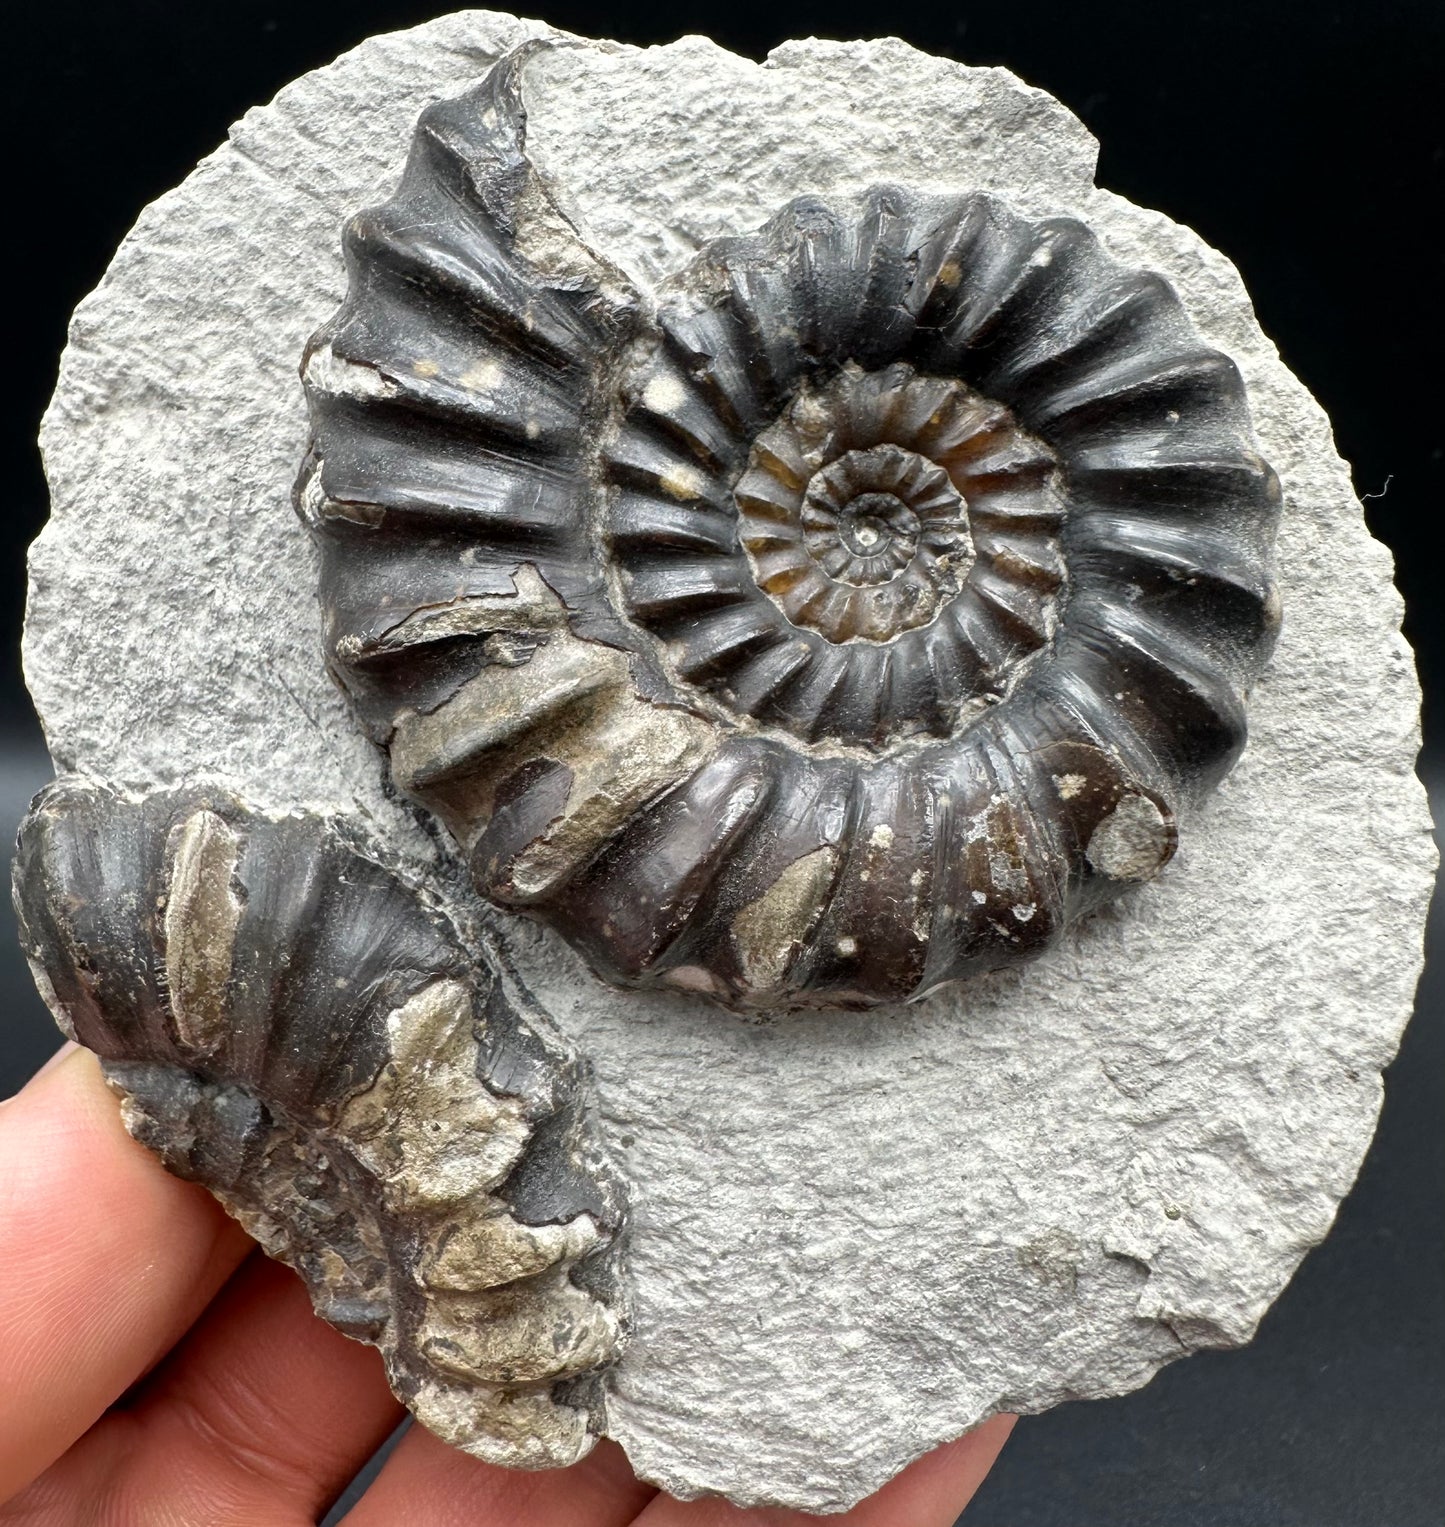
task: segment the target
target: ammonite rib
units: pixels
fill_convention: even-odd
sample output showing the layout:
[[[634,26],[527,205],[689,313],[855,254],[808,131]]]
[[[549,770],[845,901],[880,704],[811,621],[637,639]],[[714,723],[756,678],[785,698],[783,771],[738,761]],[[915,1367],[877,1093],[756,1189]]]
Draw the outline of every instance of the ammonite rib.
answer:
[[[207,1185],[269,1253],[295,1266],[327,1321],[382,1350],[394,1391],[431,1431],[487,1460],[522,1467],[560,1467],[588,1451],[600,1426],[599,1375],[621,1349],[620,1282],[613,1239],[622,1219],[621,1187],[590,1136],[577,1066],[527,1019],[502,981],[444,920],[338,825],[302,813],[271,819],[222,791],[196,788],[134,799],[70,780],[42,793],[22,829],[15,894],[28,956],[60,1026],[101,1057],[132,1132],[178,1174]]]
[[[526,51],[502,62],[477,91],[425,114],[400,192],[348,232],[351,291],[305,363],[315,439],[298,498],[321,543],[330,660],[401,787],[441,815],[486,895],[549,921],[611,981],[698,990],[739,1009],[883,1003],[1034,954],[1076,915],[1158,872],[1175,849],[1178,814],[1226,773],[1244,743],[1244,695],[1271,649],[1280,614],[1268,574],[1279,487],[1254,447],[1243,385],[1230,359],[1202,344],[1165,280],[1115,264],[1075,219],[1026,220],[987,194],[933,196],[882,186],[852,204],[794,201],[753,235],[714,241],[645,305],[572,229],[527,161],[519,81]]]

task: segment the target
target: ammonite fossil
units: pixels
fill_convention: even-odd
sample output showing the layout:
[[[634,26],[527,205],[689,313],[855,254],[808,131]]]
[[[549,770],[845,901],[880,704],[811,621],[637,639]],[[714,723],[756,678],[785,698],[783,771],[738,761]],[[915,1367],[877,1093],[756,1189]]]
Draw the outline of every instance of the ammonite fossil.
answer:
[[[585,244],[527,161],[516,53],[471,93],[425,113],[398,193],[347,229],[350,294],[304,363],[315,437],[297,497],[321,544],[329,658],[369,734],[388,750],[394,783],[446,823],[485,895],[549,922],[610,981],[700,991],[742,1010],[894,1001],[1035,954],[1077,915],[1158,873],[1174,851],[1179,816],[1228,771],[1245,741],[1244,700],[1280,622],[1269,571],[1279,486],[1255,448],[1242,382],[1231,360],[1200,342],[1171,287],[1158,275],[1120,267],[1077,220],[1026,218],[996,198],[878,187],[855,201],[795,200],[751,236],[713,240],[651,301]]]
[[[266,817],[225,791],[200,787],[134,799],[72,779],[39,796],[23,829],[14,880],[23,941],[43,994],[67,1033],[101,1057],[132,1132],[179,1175],[205,1182],[267,1252],[299,1271],[320,1314],[344,1332],[381,1348],[393,1390],[434,1433],[490,1461],[532,1468],[569,1464],[595,1442],[599,1376],[623,1345],[615,1235],[624,1216],[620,1184],[589,1134],[576,1062],[526,1016],[521,1000],[425,898],[380,864],[351,829],[304,813]]]

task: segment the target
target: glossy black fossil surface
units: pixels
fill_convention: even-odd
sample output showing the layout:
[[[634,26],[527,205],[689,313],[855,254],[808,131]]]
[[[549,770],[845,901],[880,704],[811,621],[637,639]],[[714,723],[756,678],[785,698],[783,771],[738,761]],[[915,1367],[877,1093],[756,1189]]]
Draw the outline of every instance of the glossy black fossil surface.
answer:
[[[995,197],[878,187],[854,201],[792,201],[755,234],[711,242],[649,302],[570,227],[528,161],[518,74],[523,53],[504,60],[478,89],[423,116],[400,190],[347,229],[350,294],[305,359],[315,438],[297,498],[321,545],[329,660],[400,786],[445,822],[485,894],[548,921],[610,981],[698,990],[741,1010],[895,1001],[1040,952],[1072,918],[1159,872],[1175,850],[1180,815],[1228,771],[1245,742],[1244,701],[1280,623],[1269,571],[1279,484],[1255,448],[1243,383],[1233,362],[1201,341],[1167,281],[1117,264],[1078,220],[1026,218]]]
[[[624,1218],[620,1184],[593,1138],[579,1069],[528,1015],[525,996],[415,888],[383,865],[356,833],[308,813],[268,817],[223,790],[202,787],[135,798],[71,779],[41,793],[23,827],[15,874],[22,937],[40,986],[62,1028],[101,1057],[132,1132],[178,1174],[209,1186],[269,1253],[296,1267],[325,1319],[381,1349],[394,1391],[433,1432],[490,1460],[533,1467],[563,1465],[588,1450],[599,1426],[599,1376],[621,1349],[624,1323],[616,1240]]]

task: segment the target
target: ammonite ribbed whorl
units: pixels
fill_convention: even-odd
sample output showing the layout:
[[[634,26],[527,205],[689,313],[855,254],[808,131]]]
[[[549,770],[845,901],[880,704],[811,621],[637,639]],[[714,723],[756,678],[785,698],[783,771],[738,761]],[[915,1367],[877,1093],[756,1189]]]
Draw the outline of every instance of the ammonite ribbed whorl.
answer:
[[[432,1432],[492,1462],[525,1467],[563,1467],[589,1451],[599,1433],[601,1378],[626,1341],[618,1238],[626,1216],[620,1181],[597,1139],[580,1064],[558,1046],[511,975],[449,921],[431,893],[387,868],[358,828],[306,812],[265,814],[225,789],[201,784],[134,797],[72,775],[38,795],[22,827],[14,871],[22,943],[57,1022],[101,1059],[131,1132],[180,1176],[206,1184],[269,1254],[294,1266],[326,1320],[381,1350],[392,1389]]]
[[[399,192],[347,229],[350,294],[305,358],[315,437],[297,496],[321,546],[329,658],[369,734],[388,750],[395,784],[438,814],[462,848],[483,893],[548,921],[610,981],[698,990],[740,1009],[885,1003],[1038,953],[1070,919],[1161,870],[1175,849],[1178,815],[1227,773],[1244,743],[1244,695],[1268,655],[1280,616],[1268,572],[1280,493],[1254,444],[1242,381],[1230,359],[1202,344],[1166,281],[1116,264],[1076,219],[1029,220],[993,197],[881,187],[856,200],[796,200],[750,236],[715,240],[649,297],[591,249],[550,198],[527,158],[516,54],[470,94],[426,112]]]
[[[792,397],[764,428],[745,431],[746,457],[727,463],[723,512],[736,520],[735,540],[711,548],[717,562],[691,586],[676,579],[678,558],[664,537],[648,533],[658,506],[624,500],[627,531],[614,536],[626,609],[673,645],[672,667],[682,681],[700,682],[740,711],[811,742],[829,738],[869,747],[908,732],[953,733],[963,718],[1000,699],[1028,656],[1048,643],[1065,574],[1056,539],[1064,510],[1055,453],[1023,429],[1010,410],[954,378],[924,375],[902,360],[866,372],[849,356],[840,367],[808,368]],[[706,576],[727,581],[742,543],[747,595],[721,606]],[[683,397],[680,380],[664,371],[641,390],[644,411]],[[625,439],[613,462],[625,473],[635,445]],[[662,493],[674,495],[688,480],[663,472]]]

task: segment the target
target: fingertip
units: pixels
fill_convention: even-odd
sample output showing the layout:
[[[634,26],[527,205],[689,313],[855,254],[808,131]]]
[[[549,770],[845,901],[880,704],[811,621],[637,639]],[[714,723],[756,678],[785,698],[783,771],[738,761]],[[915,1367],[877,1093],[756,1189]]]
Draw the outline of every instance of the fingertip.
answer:
[[[990,1472],[1018,1417],[1003,1412],[992,1417],[957,1439],[921,1457],[843,1519],[851,1527],[888,1527],[905,1522],[922,1527],[948,1527],[956,1521]]]
[[[621,1447],[604,1439],[578,1462],[564,1468],[531,1472],[484,1463],[452,1448],[419,1426],[410,1427],[372,1484],[347,1518],[348,1527],[387,1527],[399,1521],[425,1522],[430,1527],[628,1527],[657,1494],[656,1487],[637,1480]]]
[[[120,1103],[105,1078],[98,1056],[69,1041],[32,1077],[0,1120],[0,1160],[6,1164],[0,1187],[0,1238],[24,1237],[37,1254],[76,1224],[94,1236],[104,1227],[132,1238],[154,1219],[165,1217],[170,1233],[200,1230],[212,1237],[237,1237],[237,1262],[250,1242],[210,1194],[166,1171],[156,1156],[132,1139],[123,1122]]]
[[[66,1039],[56,1051],[24,1082],[16,1092],[0,1100],[0,1111],[10,1105],[28,1088],[67,1059],[69,1055],[80,1048],[74,1040]]]
[[[249,1238],[204,1190],[174,1177],[128,1135],[96,1056],[79,1047],[65,1047],[0,1113],[0,1267],[0,1344],[7,1380],[0,1388],[0,1501],[49,1464],[177,1340],[250,1248]]]
[[[77,1041],[67,1038],[50,1058],[39,1068],[31,1079],[33,1081],[46,1075],[68,1059],[71,1054],[78,1052],[81,1048]]]

